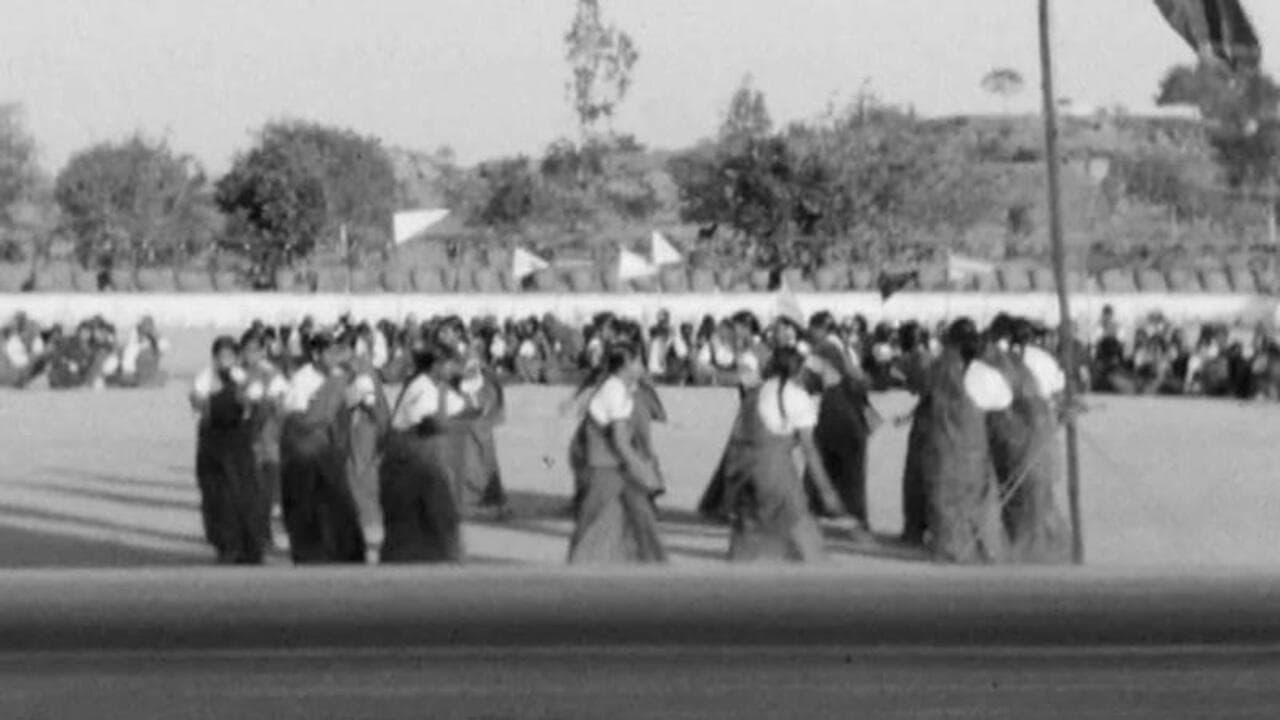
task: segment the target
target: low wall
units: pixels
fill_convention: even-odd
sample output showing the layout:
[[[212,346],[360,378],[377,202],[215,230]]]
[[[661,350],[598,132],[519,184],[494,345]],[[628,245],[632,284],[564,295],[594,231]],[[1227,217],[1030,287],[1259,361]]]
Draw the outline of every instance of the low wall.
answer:
[[[256,318],[272,323],[293,322],[308,314],[325,323],[344,313],[367,319],[401,319],[411,313],[424,318],[437,314],[482,315],[525,317],[550,313],[573,323],[605,310],[649,321],[659,309],[667,309],[677,321],[694,321],[706,314],[721,317],[746,308],[768,318],[776,313],[778,298],[772,294],[455,294],[433,295],[395,294],[375,295],[244,293],[206,294],[0,294],[0,320],[21,310],[40,322],[71,324],[98,314],[118,324],[128,324],[147,314],[163,327],[192,328],[239,328]],[[1056,296],[1046,293],[903,293],[884,301],[876,293],[808,293],[795,296],[805,314],[827,309],[839,317],[861,314],[870,319],[933,321],[967,315],[982,323],[1001,310],[1057,324]],[[1174,322],[1274,320],[1277,300],[1259,295],[1134,293],[1130,294],[1081,294],[1073,297],[1073,316],[1085,326],[1095,321],[1104,305],[1111,305],[1122,323],[1158,310]]]

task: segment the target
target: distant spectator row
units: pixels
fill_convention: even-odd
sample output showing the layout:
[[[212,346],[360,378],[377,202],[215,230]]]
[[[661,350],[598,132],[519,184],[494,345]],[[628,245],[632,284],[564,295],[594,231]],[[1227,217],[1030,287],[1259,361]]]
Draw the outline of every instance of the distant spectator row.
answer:
[[[282,273],[277,285],[281,292],[360,293],[455,293],[566,292],[574,293],[651,292],[677,293],[762,292],[776,289],[780,277],[796,292],[878,292],[881,270],[861,265],[825,266],[809,274],[792,268],[779,273],[762,270],[747,270],[665,267],[655,277],[619,282],[614,273],[589,266],[551,269],[517,280],[506,267],[446,267],[409,264],[381,269],[324,268],[314,271]],[[29,266],[0,265],[0,292],[221,292],[249,290],[246,280],[233,271],[147,269],[106,274],[63,266],[44,269],[32,279]],[[1141,293],[1267,293],[1277,286],[1273,271],[1242,263],[1204,269],[1183,268],[1166,271],[1151,269],[1125,270],[1113,269],[1091,274],[1071,272],[1068,277],[1073,292]],[[1052,273],[1046,268],[1020,263],[997,266],[994,274],[974,276],[949,286],[958,292],[1049,292],[1055,289]],[[915,276],[901,291],[940,291],[949,288],[945,269],[940,264],[915,267]],[[888,272],[901,273],[909,268],[898,266]]]

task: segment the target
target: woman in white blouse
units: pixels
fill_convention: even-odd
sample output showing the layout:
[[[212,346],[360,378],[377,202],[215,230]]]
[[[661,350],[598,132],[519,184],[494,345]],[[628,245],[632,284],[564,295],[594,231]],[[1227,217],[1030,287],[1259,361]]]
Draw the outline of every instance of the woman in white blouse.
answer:
[[[379,471],[380,497],[383,515],[384,537],[380,559],[382,563],[457,563],[463,561],[464,553],[460,532],[461,513],[452,485],[448,434],[462,429],[479,414],[477,409],[445,380],[443,369],[457,353],[451,348],[433,342],[414,348],[414,372],[405,385],[392,411]]]
[[[247,375],[240,366],[236,341],[227,335],[215,340],[211,352],[212,364],[195,378],[189,397],[192,408],[200,415],[196,454],[196,477],[201,497],[201,509],[206,539],[215,549],[219,564],[261,564],[267,537],[263,531],[267,509],[257,476],[253,451],[253,427],[250,420],[250,402],[246,394]]]
[[[999,491],[989,441],[986,414],[1007,409],[1012,401],[1012,390],[999,371],[981,360],[982,340],[974,322],[962,317],[947,328],[942,354],[933,364],[929,379],[929,406],[919,411],[915,421],[923,423],[920,467],[927,498],[929,549],[938,562],[981,564],[1005,561],[1008,542],[1002,523]]]
[[[635,436],[636,387],[645,373],[638,348],[626,343],[617,343],[605,349],[606,376],[590,396],[570,454],[578,465],[575,470],[582,484],[581,499],[576,505],[575,529],[570,544],[568,561],[572,564],[625,563],[658,563],[667,560],[658,532],[656,513],[651,496],[662,485],[655,461]]]
[[[293,561],[297,564],[328,563],[365,564],[367,545],[347,471],[348,423],[349,410],[358,398],[352,395],[349,377],[342,365],[345,351],[327,331],[312,333],[306,340],[307,362],[293,374],[282,399],[283,419],[281,431],[281,506]]]
[[[754,395],[750,412],[744,413],[740,430],[749,447],[748,461],[727,475],[725,494],[732,526],[729,559],[734,562],[779,561],[810,562],[824,559],[823,540],[816,521],[809,510],[805,488],[794,458],[795,448],[800,448],[826,513],[835,517],[846,514],[820,458],[813,435],[818,419],[818,401],[803,384],[804,358],[795,348],[782,348],[775,352],[758,393]]]

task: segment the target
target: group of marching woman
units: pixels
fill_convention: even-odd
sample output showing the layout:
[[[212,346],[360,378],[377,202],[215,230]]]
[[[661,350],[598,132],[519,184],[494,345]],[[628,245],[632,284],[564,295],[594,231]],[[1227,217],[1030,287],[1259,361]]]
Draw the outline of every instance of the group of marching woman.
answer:
[[[196,470],[207,538],[224,563],[259,564],[272,544],[286,544],[295,563],[365,563],[378,545],[381,563],[461,562],[465,555],[459,528],[468,517],[505,518],[506,500],[497,461],[494,428],[504,417],[503,388],[461,320],[425,323],[409,339],[408,365],[392,378],[377,365],[360,329],[343,321],[335,330],[310,329],[286,358],[263,326],[214,342],[211,367],[196,378],[190,399],[200,415]],[[1054,497],[1058,473],[1054,439],[1066,376],[1042,345],[1045,333],[1027,321],[1001,315],[983,332],[968,318],[951,322],[937,343],[907,330],[892,371],[918,398],[911,422],[902,489],[904,521],[901,542],[926,548],[936,561],[955,563],[1066,561],[1071,537]],[[826,558],[826,531],[856,543],[873,542],[867,511],[867,447],[881,419],[868,399],[869,379],[827,312],[803,322],[783,316],[767,329],[745,311],[731,319],[740,404],[721,459],[698,507],[706,519],[729,526],[728,559],[734,562],[816,562]],[[667,559],[656,506],[667,486],[651,428],[667,419],[646,356],[646,334],[637,323],[600,315],[593,330],[593,366],[559,411],[576,422],[569,451],[575,524],[567,552],[570,564],[659,563]],[[273,539],[274,515],[287,538]]]
[[[504,411],[502,389],[455,338],[456,329],[449,322],[423,329],[411,347],[412,362],[393,405],[355,326],[310,330],[299,345],[300,357],[274,357],[265,331],[255,325],[242,338],[220,337],[213,343],[211,367],[196,378],[190,399],[199,416],[196,470],[206,537],[224,564],[259,564],[273,543],[273,516],[278,516],[294,563],[366,563],[374,545],[379,545],[381,563],[461,561],[460,521],[469,514],[502,514],[505,498],[492,434]]]

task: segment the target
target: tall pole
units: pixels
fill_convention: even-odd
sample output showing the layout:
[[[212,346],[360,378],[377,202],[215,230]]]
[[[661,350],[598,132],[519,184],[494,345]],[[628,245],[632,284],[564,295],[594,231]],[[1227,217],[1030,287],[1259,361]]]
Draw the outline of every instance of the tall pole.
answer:
[[[1074,420],[1076,367],[1075,360],[1075,336],[1070,309],[1066,272],[1066,255],[1063,236],[1058,138],[1057,107],[1053,81],[1051,0],[1039,0],[1039,23],[1048,195],[1053,268],[1058,298],[1060,359],[1068,379],[1064,389],[1066,458],[1069,502],[1073,541],[1072,548],[1074,562],[1081,565],[1085,559],[1081,516],[1077,427]]]

